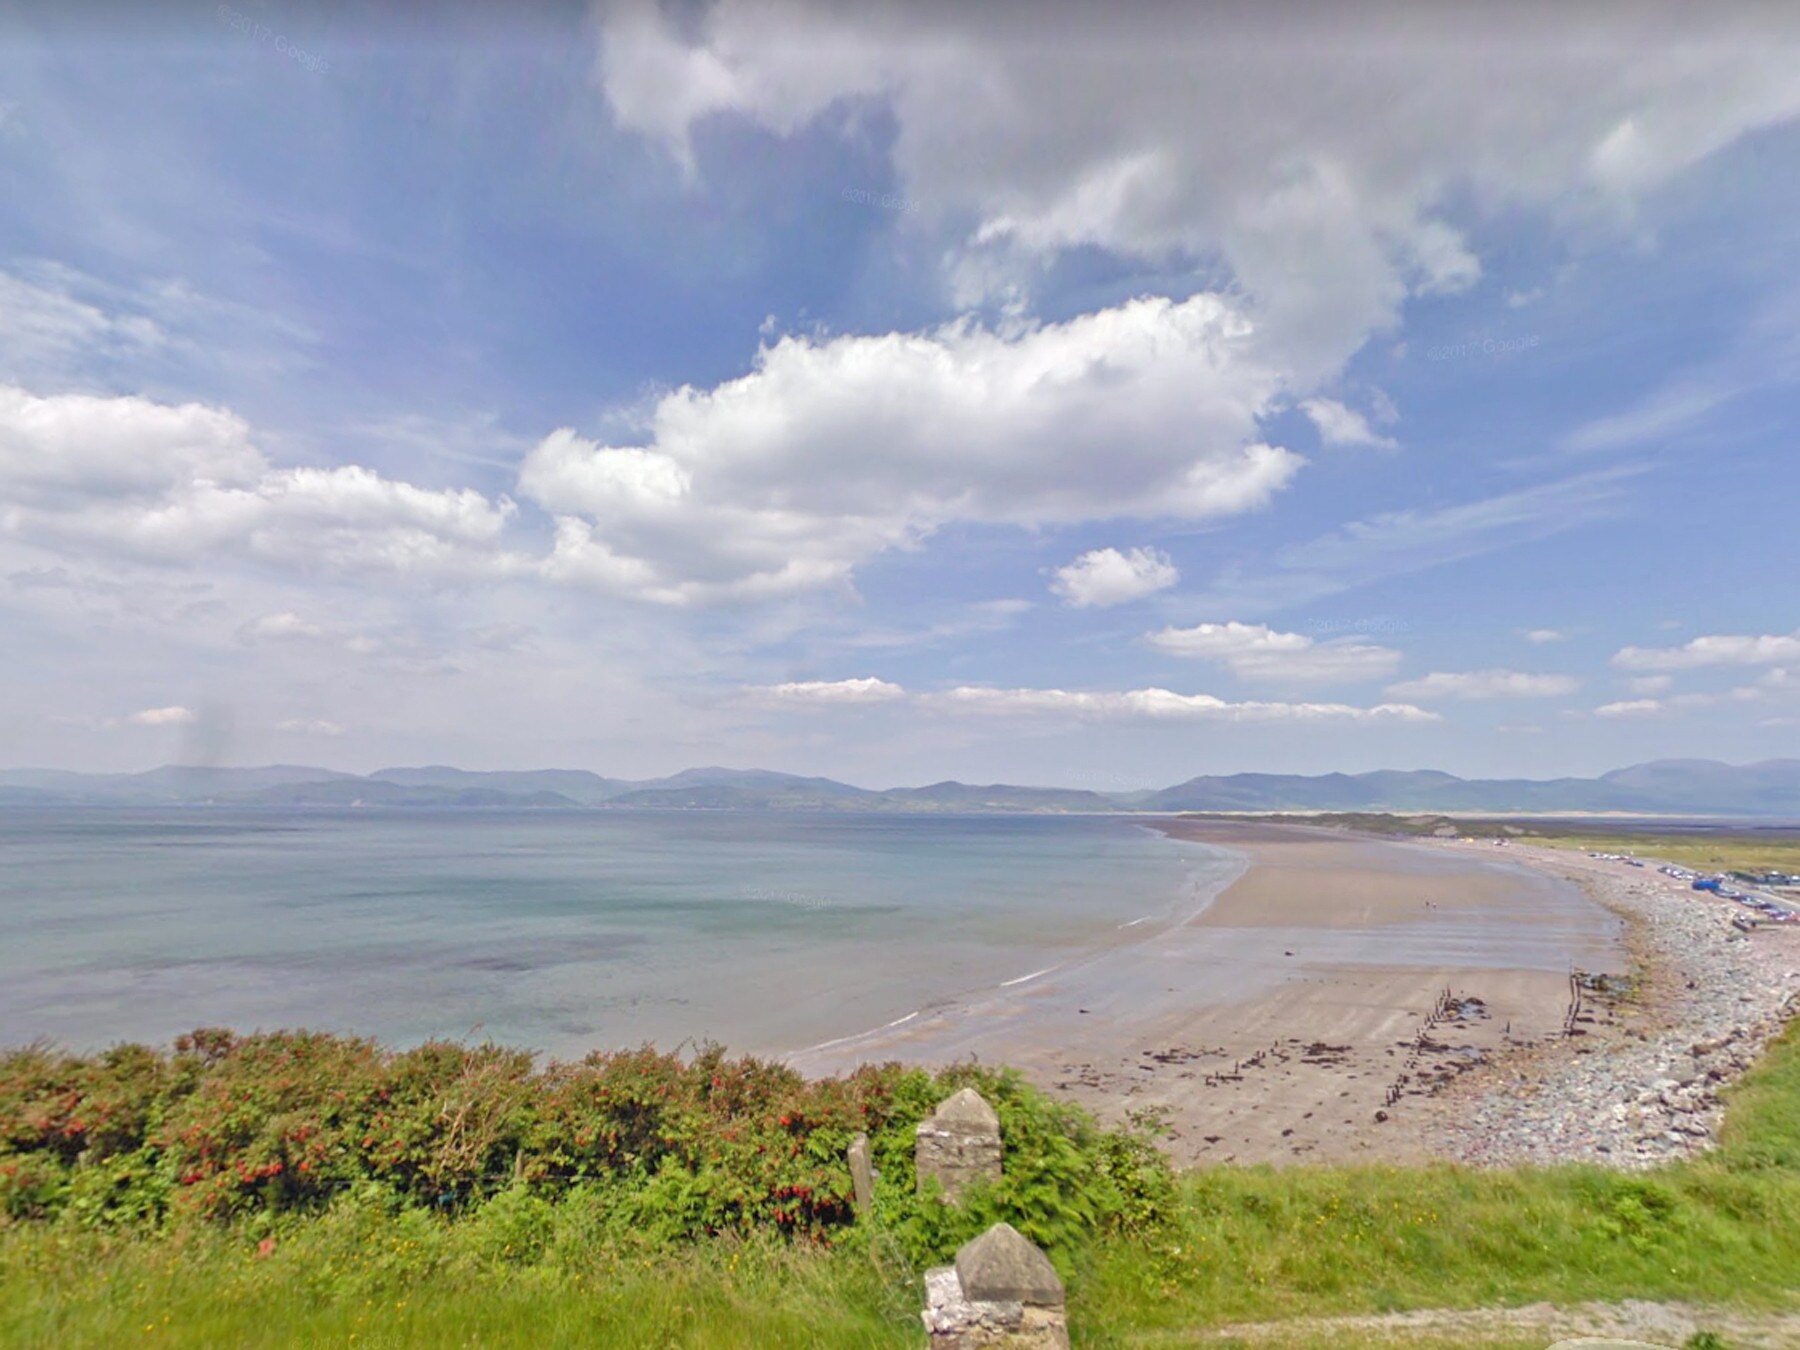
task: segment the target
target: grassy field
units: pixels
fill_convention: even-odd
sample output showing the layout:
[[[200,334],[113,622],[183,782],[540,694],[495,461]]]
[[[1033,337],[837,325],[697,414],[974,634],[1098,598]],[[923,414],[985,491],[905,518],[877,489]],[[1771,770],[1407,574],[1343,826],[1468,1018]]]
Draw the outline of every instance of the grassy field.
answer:
[[[1592,830],[1541,832],[1525,824],[1523,841],[1587,851],[1634,854],[1680,864],[1701,871],[1776,871],[1800,875],[1800,837],[1759,832],[1751,834],[1711,833],[1703,834]]]
[[[1605,821],[1546,821],[1527,817],[1479,818],[1381,813],[1330,813],[1243,816],[1248,821],[1310,825],[1401,837],[1420,838],[1447,831],[1478,838],[1505,836],[1527,843],[1585,851],[1631,854],[1668,861],[1705,871],[1778,871],[1800,875],[1800,830],[1670,829]]]
[[[547,1206],[503,1197],[456,1220],[398,1206],[375,1190],[344,1196],[323,1214],[258,1215],[147,1232],[25,1220],[0,1229],[0,1337],[7,1346],[266,1346],[917,1347],[918,1274],[891,1239],[862,1227],[845,1231],[827,1248],[756,1236],[636,1250],[619,1240],[594,1195]],[[1133,1238],[1093,1241],[1072,1261],[1071,1320],[1077,1345],[1118,1348],[1189,1343],[1197,1331],[1227,1323],[1422,1308],[1630,1298],[1788,1309],[1800,1302],[1800,1030],[1791,1029],[1732,1095],[1722,1147],[1708,1159],[1633,1178],[1584,1168],[1482,1172],[1445,1166],[1413,1171],[1384,1168],[1211,1169],[1183,1178],[1170,1216]],[[1347,1347],[1385,1342],[1357,1333],[1300,1331],[1278,1344]],[[1463,1336],[1437,1341],[1460,1346],[1544,1346],[1544,1335]]]

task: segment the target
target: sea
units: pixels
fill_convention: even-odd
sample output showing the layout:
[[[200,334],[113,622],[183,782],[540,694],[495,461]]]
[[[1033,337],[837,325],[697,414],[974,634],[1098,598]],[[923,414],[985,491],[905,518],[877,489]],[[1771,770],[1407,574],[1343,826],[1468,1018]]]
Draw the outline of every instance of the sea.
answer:
[[[406,1046],[435,1038],[500,1041],[562,1059],[647,1043],[669,1050],[714,1040],[735,1051],[782,1055],[870,1031],[1185,922],[1243,869],[1235,852],[1168,838],[1138,820],[1114,817],[583,811],[240,809],[208,808],[11,808],[0,810],[0,1046],[43,1040],[84,1052],[125,1040],[160,1044],[197,1027],[332,1029]]]

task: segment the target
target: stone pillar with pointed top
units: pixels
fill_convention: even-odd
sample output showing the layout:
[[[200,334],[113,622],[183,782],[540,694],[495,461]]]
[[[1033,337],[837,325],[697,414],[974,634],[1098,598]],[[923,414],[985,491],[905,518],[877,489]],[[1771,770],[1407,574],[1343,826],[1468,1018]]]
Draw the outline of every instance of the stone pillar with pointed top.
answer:
[[[968,1187],[979,1181],[998,1181],[1002,1174],[1002,1144],[997,1113],[974,1088],[963,1088],[941,1103],[935,1112],[917,1126],[915,1156],[918,1187],[923,1192],[929,1178],[936,1177],[946,1201],[957,1204]]]
[[[933,1350],[1069,1350],[1063,1285],[1045,1254],[1009,1224],[1002,1221],[958,1250],[954,1265],[930,1270],[925,1275],[926,1307],[922,1315]]]
[[[853,1184],[853,1201],[856,1212],[861,1216],[866,1216],[871,1212],[873,1204],[873,1171],[869,1140],[866,1134],[859,1133],[852,1141],[846,1154]]]

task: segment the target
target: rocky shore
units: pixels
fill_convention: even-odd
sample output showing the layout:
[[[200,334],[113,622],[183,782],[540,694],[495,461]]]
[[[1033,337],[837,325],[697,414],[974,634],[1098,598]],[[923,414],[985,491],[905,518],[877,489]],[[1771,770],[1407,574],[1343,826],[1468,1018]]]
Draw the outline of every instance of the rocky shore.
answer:
[[[1800,1007],[1800,926],[1765,925],[1747,933],[1731,925],[1743,908],[1649,869],[1558,850],[1514,845],[1505,848],[1509,858],[1570,879],[1627,922],[1635,971],[1629,983],[1587,990],[1571,1031],[1513,1050],[1437,1094],[1420,1142],[1433,1155],[1479,1164],[1589,1162],[1626,1169],[1645,1168],[1711,1147],[1722,1115],[1720,1092],[1742,1074]],[[1444,848],[1492,850],[1493,844],[1445,844]]]

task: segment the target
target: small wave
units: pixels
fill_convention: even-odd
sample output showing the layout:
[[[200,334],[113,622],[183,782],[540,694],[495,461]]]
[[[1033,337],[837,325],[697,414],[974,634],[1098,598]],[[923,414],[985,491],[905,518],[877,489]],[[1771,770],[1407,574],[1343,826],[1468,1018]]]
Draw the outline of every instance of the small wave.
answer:
[[[917,1018],[920,1014],[920,1010],[915,1010],[876,1029],[862,1031],[809,1046],[791,1054],[796,1055],[806,1055],[870,1038],[884,1031],[901,1026]]]
[[[1056,967],[1048,967],[1011,980],[1001,982],[999,987],[1004,988],[1021,984],[1040,977],[1053,971]]]
[[[1145,915],[1133,920],[1117,925],[1120,930],[1133,927],[1148,921],[1154,915]]]

